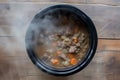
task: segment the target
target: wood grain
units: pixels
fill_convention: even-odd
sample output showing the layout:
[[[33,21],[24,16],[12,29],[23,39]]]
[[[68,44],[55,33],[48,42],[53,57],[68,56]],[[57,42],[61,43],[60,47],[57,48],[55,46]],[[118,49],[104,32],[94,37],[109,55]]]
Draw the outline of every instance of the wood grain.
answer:
[[[93,4],[100,4],[109,5],[116,6],[120,6],[120,0],[87,0],[87,3],[90,4],[90,3]]]
[[[89,0],[69,0],[65,1],[61,0],[45,0],[47,1],[39,0],[11,0],[0,0],[0,2],[6,2],[4,3],[0,3],[0,80],[81,80],[120,80],[120,75],[119,77],[120,71],[120,22],[120,10],[119,1],[117,0]],[[35,14],[47,7],[52,5],[59,4],[59,3],[60,2],[73,3],[79,3],[77,4],[69,4],[75,6],[80,9],[88,15],[93,21],[96,27],[98,33],[98,37],[101,38],[105,38],[103,39],[99,39],[98,46],[96,53],[93,59],[89,65],[83,70],[74,75],[73,75],[66,77],[57,77],[49,75],[41,71],[33,64],[32,63],[27,54],[25,47],[25,41],[24,43],[25,38],[25,34],[28,27]],[[51,2],[51,3],[39,3],[41,2]],[[10,3],[14,1],[18,3]],[[52,3],[53,2],[58,2],[56,3]]]
[[[37,3],[39,4],[30,3],[32,4],[24,3],[25,4],[19,3],[13,3],[9,4],[5,3],[6,4],[0,4],[0,36],[16,36],[25,35],[27,29],[31,21],[35,15],[35,14],[39,12],[45,8],[52,5],[56,5],[54,4],[43,4]],[[101,38],[107,38],[120,39],[120,19],[120,8],[118,5],[117,7],[113,6],[98,5],[94,4],[91,5],[87,4],[81,4],[75,5],[77,4],[70,4],[74,6],[75,6],[80,9],[88,15],[93,21],[96,27],[98,33],[98,37]]]
[[[120,6],[120,0],[0,0],[1,3],[4,3],[2,2],[7,3],[18,2],[16,3],[25,2],[23,3],[28,2],[37,3],[35,2],[39,3],[38,2],[53,3],[70,3],[83,4],[100,4],[107,5],[116,6]]]
[[[48,3],[52,2],[53,4],[53,2],[60,3],[86,3],[87,0],[0,0],[1,4],[3,2],[9,3],[7,2],[19,2],[17,3],[22,2],[34,2],[32,3],[39,2],[50,2]]]
[[[99,39],[98,48],[98,50],[102,51],[100,50],[102,50],[106,51],[104,50],[108,50],[111,51],[109,50],[114,51],[119,51],[120,49],[120,40],[111,40]],[[108,45],[109,45],[109,46],[108,47]]]
[[[26,52],[25,48],[22,47],[24,46],[18,46],[17,45],[19,45],[25,44],[23,43],[19,43],[19,40],[18,42],[16,38],[15,40],[17,41],[13,41],[14,39],[9,41],[5,41],[5,39],[1,39],[0,37],[0,43],[6,42],[7,42],[5,47],[4,45],[4,47],[0,44],[0,48],[2,48],[0,54],[0,80],[34,80],[41,80],[39,79],[46,80],[65,80],[75,80],[79,79],[86,80],[119,80],[120,78],[119,76],[120,72],[120,57],[119,59],[120,51],[120,40],[105,40],[99,39],[98,49],[97,50],[96,54],[90,64],[83,70],[74,75],[66,77],[57,77],[50,75],[47,74],[41,71],[35,66],[32,63],[28,57]],[[12,45],[13,48],[12,47],[7,45],[8,43]],[[111,52],[111,47],[113,47],[114,45],[114,48]],[[7,46],[9,47],[8,49],[4,48],[7,47]],[[14,44],[18,44],[16,45],[14,45]],[[15,48],[16,46],[18,48]],[[115,43],[117,42],[118,44]],[[115,46],[116,45],[118,46]],[[22,52],[19,52],[20,51]]]

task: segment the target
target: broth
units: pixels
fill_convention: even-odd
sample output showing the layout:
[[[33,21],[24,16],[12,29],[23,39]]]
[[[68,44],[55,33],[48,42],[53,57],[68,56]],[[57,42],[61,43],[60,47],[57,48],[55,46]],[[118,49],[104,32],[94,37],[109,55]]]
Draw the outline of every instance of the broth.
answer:
[[[34,48],[34,50],[39,59],[43,61],[46,65],[56,68],[63,68],[70,67],[74,66],[80,62],[84,59],[87,52],[89,48],[89,36],[86,25],[85,24],[82,20],[80,20],[78,16],[75,15],[70,12],[59,10],[61,11],[58,11],[50,12],[41,17],[35,21],[35,25],[33,22],[33,25],[30,27],[35,27],[31,29],[30,30],[31,35],[29,39],[30,43]]]

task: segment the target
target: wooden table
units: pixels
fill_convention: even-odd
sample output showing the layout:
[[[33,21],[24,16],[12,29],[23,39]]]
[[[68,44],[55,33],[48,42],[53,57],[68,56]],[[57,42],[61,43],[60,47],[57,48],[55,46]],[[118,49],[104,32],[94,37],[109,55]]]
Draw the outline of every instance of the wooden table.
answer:
[[[0,80],[120,80],[120,1],[118,0],[45,0],[17,0],[0,0]],[[80,9],[88,15],[93,21],[96,27],[99,39],[98,43],[98,47],[96,53],[96,54],[90,64],[83,70],[74,75],[73,75],[66,77],[57,77],[49,75],[40,71],[37,67],[33,65],[28,56],[25,48],[25,44],[24,39],[26,31],[31,21],[35,14],[47,7],[56,4],[69,4],[75,6]]]

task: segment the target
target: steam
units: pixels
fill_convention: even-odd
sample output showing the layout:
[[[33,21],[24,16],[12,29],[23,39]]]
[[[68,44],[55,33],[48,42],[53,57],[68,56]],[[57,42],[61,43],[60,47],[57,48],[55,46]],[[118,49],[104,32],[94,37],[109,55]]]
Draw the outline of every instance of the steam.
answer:
[[[73,26],[74,25],[72,21],[74,20],[71,18],[75,16],[71,15],[69,19],[65,16],[61,15],[61,13],[64,14],[65,14],[63,10],[63,13],[62,12],[58,12],[58,15],[55,14],[54,16],[52,15],[47,15],[40,19],[33,21],[33,19],[36,14],[36,13],[40,12],[40,10],[38,6],[33,4],[29,6],[30,5],[24,6],[17,4],[11,5],[7,6],[7,10],[5,11],[8,11],[7,17],[5,17],[5,21],[10,24],[9,25],[10,29],[9,30],[9,36],[12,36],[10,37],[6,37],[4,43],[7,42],[5,46],[4,45],[6,53],[10,53],[10,56],[14,56],[14,54],[20,55],[21,56],[25,56],[22,54],[27,54],[26,50],[26,46],[28,48],[31,46],[29,45],[33,46],[37,45],[38,39],[40,36],[41,42],[43,42],[48,46],[45,46],[49,48],[51,44],[50,44],[51,42],[47,39],[51,36],[47,36],[47,37],[42,33],[49,34],[56,32],[64,33],[67,29],[67,27]],[[60,25],[62,23],[65,25]],[[25,37],[26,39],[26,44],[25,41]],[[31,24],[31,20],[33,22]],[[27,36],[26,34],[27,32]],[[8,35],[7,33],[6,35]],[[3,32],[4,34],[4,31]],[[45,38],[42,38],[43,37]]]
[[[41,19],[39,18],[38,20],[34,19],[34,22],[33,20],[28,30],[26,38],[27,38],[27,41],[26,42],[28,43],[27,48],[28,48],[32,45],[33,46],[39,44],[36,42],[40,42],[39,41],[47,45],[45,47],[49,49],[51,45],[51,43],[49,39],[52,38],[52,34],[51,36],[49,35],[54,33],[57,32],[61,32],[62,34],[63,30],[66,30],[62,28],[63,26],[58,27],[57,25],[56,27],[56,23],[60,22],[58,21],[60,20],[55,18],[55,17],[48,15],[45,16],[45,17]],[[39,39],[40,37],[40,41]]]
[[[62,32],[62,27],[61,29],[57,28],[56,27],[55,23],[57,22],[57,19],[47,15],[44,19],[38,21],[40,22],[39,24],[33,23],[31,23],[31,22],[36,14],[36,13],[40,12],[40,7],[37,6],[39,5],[33,5],[35,4],[23,6],[22,4],[10,4],[6,6],[4,6],[2,7],[6,9],[5,10],[6,16],[3,11],[2,16],[3,14],[5,24],[1,23],[4,25],[8,24],[7,25],[7,29],[9,31],[6,31],[6,29],[3,28],[0,29],[1,36],[6,36],[0,40],[3,42],[1,43],[6,45],[2,45],[1,44],[2,50],[3,48],[7,55],[8,53],[10,57],[11,56],[22,56],[27,55],[26,48],[25,39],[27,30],[28,32],[28,36],[29,34],[28,39],[30,39],[32,36],[32,31],[36,32],[34,34],[36,35],[35,38],[38,38],[36,37],[41,35],[38,35],[41,29],[41,32],[44,28],[46,31],[46,33],[48,33],[60,31]],[[45,43],[50,43],[47,39],[47,38],[44,39]],[[28,40],[28,43],[31,44],[36,42],[34,41],[35,42],[31,42],[31,40]],[[31,32],[29,32],[29,28],[30,30]],[[29,45],[27,45],[27,49],[28,47]],[[43,9],[45,8],[43,7],[42,7]],[[32,27],[29,26],[32,25]]]
[[[26,37],[27,39],[26,38],[27,41],[25,42],[28,42],[27,48],[29,48],[31,44],[33,47],[33,45],[37,45],[38,39],[40,36],[42,40],[44,38],[43,42],[44,40],[44,42],[48,41],[45,39],[45,35],[42,34],[46,32],[49,33],[51,32],[53,28],[53,24],[52,23],[48,18],[43,18],[45,19],[40,19],[36,21],[34,18],[34,21],[30,24],[30,28],[29,26]]]
[[[4,36],[1,38],[2,44],[6,44],[4,45],[0,45],[4,51],[5,51],[7,55],[12,56],[24,56],[26,54],[25,41],[25,36],[27,29],[28,28],[31,21],[33,17],[37,12],[38,10],[39,12],[38,8],[35,8],[38,6],[33,5],[27,6],[23,6],[20,4],[7,4],[9,5],[4,5],[1,7],[5,10],[3,11],[1,11],[1,15],[3,15],[3,19],[0,20],[3,20],[4,23],[1,23],[1,28],[0,30],[1,36]],[[32,9],[33,11],[30,10]],[[30,13],[32,14],[29,14]]]

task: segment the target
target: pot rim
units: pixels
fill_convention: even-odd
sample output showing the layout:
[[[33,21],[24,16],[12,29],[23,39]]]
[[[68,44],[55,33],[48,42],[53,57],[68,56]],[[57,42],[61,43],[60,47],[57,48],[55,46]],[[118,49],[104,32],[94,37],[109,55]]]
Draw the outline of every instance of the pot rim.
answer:
[[[32,47],[27,48],[26,46],[27,51],[28,55],[33,63],[40,69],[43,71],[53,75],[60,76],[67,76],[75,73],[82,70],[83,69],[89,64],[93,57],[96,51],[98,41],[97,32],[93,23],[91,19],[83,12],[77,8],[73,6],[69,5],[64,5],[60,4],[62,5],[57,5],[51,6],[43,10],[37,14],[36,15],[33,19],[33,20],[38,17],[39,17],[45,13],[50,10],[59,9],[65,9],[69,11],[71,11],[75,14],[79,16],[84,22],[87,26],[89,32],[90,38],[90,46],[87,54],[84,60],[79,64],[72,68],[64,70],[59,70],[51,68],[48,66],[47,66],[40,61],[35,54],[34,49],[33,51]]]

